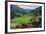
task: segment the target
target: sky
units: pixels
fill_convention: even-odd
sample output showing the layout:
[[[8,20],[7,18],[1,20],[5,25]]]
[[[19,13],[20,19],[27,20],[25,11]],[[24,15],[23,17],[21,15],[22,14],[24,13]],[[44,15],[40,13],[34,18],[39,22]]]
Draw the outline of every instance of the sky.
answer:
[[[18,7],[25,9],[35,9],[39,7],[40,6],[28,5],[29,6],[25,5],[18,5]]]

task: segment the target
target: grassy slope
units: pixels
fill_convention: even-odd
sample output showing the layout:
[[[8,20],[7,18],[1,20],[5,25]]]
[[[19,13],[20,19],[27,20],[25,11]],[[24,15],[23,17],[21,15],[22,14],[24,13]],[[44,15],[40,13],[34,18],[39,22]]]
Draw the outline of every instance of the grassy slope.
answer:
[[[26,23],[30,21],[30,19],[34,18],[32,16],[28,16],[27,15],[20,17],[15,17],[14,20],[13,18],[11,22],[14,23]]]

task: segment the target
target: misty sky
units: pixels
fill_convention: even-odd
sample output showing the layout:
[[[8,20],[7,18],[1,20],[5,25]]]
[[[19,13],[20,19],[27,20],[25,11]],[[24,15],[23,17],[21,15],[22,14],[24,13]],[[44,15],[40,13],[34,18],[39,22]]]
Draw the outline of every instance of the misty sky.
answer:
[[[29,6],[25,5],[27,6],[23,5],[17,5],[21,8],[26,9],[35,9],[39,7],[40,6],[36,6],[30,5],[31,6],[27,5]]]

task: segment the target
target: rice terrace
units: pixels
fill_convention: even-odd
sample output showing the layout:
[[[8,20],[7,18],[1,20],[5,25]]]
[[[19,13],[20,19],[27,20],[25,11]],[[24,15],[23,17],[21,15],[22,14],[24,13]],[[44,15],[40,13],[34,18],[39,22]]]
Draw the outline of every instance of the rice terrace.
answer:
[[[28,5],[10,5],[10,28],[12,29],[16,29],[29,28],[41,28],[42,27],[41,23],[42,19],[41,20],[42,12],[42,7],[40,6]]]

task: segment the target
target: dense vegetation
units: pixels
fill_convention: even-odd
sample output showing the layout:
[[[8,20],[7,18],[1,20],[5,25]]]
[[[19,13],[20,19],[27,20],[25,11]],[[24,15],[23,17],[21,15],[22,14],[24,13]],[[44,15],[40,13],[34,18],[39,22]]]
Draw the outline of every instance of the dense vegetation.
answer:
[[[30,10],[30,9],[23,9],[23,8],[18,7],[17,5],[11,5],[10,9],[11,8],[11,11],[10,14],[11,16],[10,17],[11,17],[11,28],[19,28],[19,26],[21,26],[20,28],[22,27],[23,24],[23,28],[28,25],[27,24],[29,24],[30,23],[30,28],[31,26],[34,26],[34,23],[35,25],[37,24],[38,25],[36,22],[33,22],[36,21],[36,18],[38,17],[41,16],[42,13],[41,11],[42,10],[42,7],[40,6],[37,8],[33,10]],[[24,25],[24,24],[26,24]],[[29,27],[29,25],[28,26]],[[35,23],[36,23],[36,24]],[[32,25],[33,24],[33,25]]]

